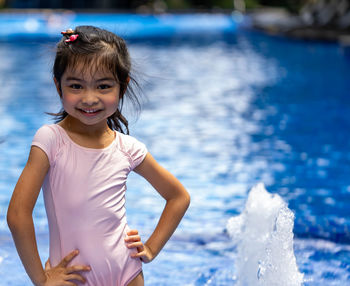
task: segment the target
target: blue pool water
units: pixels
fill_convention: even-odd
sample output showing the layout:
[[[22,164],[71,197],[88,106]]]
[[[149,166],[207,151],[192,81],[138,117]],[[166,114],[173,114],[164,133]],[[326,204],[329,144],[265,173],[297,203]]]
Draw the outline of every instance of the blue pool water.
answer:
[[[144,90],[143,110],[137,121],[130,110],[131,134],[143,141],[157,160],[179,178],[191,194],[192,200],[191,206],[175,234],[155,261],[143,266],[147,285],[235,285],[237,281],[235,262],[237,250],[226,231],[226,221],[242,212],[250,188],[258,182],[264,182],[268,191],[281,195],[295,215],[294,236],[294,250],[299,271],[304,273],[305,285],[350,285],[350,214],[347,207],[350,200],[350,146],[349,89],[350,60],[338,44],[296,41],[269,36],[243,29],[209,38],[198,34],[193,37],[129,38],[129,47]],[[0,44],[0,139],[0,281],[0,285],[30,285],[13,244],[5,219],[6,210],[15,184],[27,158],[31,140],[36,130],[51,118],[43,112],[56,112],[60,107],[50,73],[52,62],[54,42],[50,40],[38,42],[10,40]],[[127,196],[127,213],[130,226],[139,229],[144,238],[148,237],[155,226],[164,205],[163,201],[147,183],[136,175],[130,175]],[[41,193],[33,213],[40,254],[43,262],[48,258],[48,226]]]

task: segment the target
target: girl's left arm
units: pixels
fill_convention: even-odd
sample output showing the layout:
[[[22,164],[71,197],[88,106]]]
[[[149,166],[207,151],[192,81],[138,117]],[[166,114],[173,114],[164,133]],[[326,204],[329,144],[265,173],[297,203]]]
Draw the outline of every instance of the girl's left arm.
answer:
[[[145,178],[158,192],[166,201],[166,204],[158,223],[154,231],[148,240],[143,244],[138,235],[137,231],[130,231],[129,236],[126,240],[127,242],[131,242],[128,247],[131,248],[137,248],[138,253],[133,255],[133,257],[139,257],[144,262],[149,262],[155,258],[174,232],[181,220],[190,204],[190,195],[178,179],[160,165],[157,162],[150,153],[148,153],[142,163],[137,166],[134,171]]]

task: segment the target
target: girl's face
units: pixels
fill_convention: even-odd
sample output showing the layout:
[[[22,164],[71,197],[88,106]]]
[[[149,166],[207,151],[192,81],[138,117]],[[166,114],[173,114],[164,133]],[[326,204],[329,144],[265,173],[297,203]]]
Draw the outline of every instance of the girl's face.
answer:
[[[94,73],[80,69],[75,69],[67,68],[61,79],[61,99],[64,109],[68,114],[86,125],[96,125],[100,123],[106,123],[106,119],[110,116],[117,110],[119,101],[120,86],[115,79],[111,72],[98,71]],[[58,91],[60,94],[59,84],[56,79],[54,79]]]

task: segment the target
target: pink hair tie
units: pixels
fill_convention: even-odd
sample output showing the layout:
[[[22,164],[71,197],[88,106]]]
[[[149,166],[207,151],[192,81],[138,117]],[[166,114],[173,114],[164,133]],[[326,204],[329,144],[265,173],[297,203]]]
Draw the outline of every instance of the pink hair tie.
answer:
[[[79,35],[77,34],[73,35],[72,35],[66,40],[64,41],[66,42],[73,42],[77,39]]]
[[[61,34],[67,37],[69,36],[69,38],[64,41],[66,42],[73,42],[78,38],[78,34],[74,34],[74,31],[71,29],[67,29],[66,31],[62,31]]]

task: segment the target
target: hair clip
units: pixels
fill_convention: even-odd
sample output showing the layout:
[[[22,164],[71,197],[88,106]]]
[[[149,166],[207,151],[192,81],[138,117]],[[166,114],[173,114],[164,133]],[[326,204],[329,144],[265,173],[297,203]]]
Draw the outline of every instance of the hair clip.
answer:
[[[79,35],[77,34],[73,34],[75,35],[71,35],[67,40],[66,38],[65,42],[73,42],[77,39]]]

